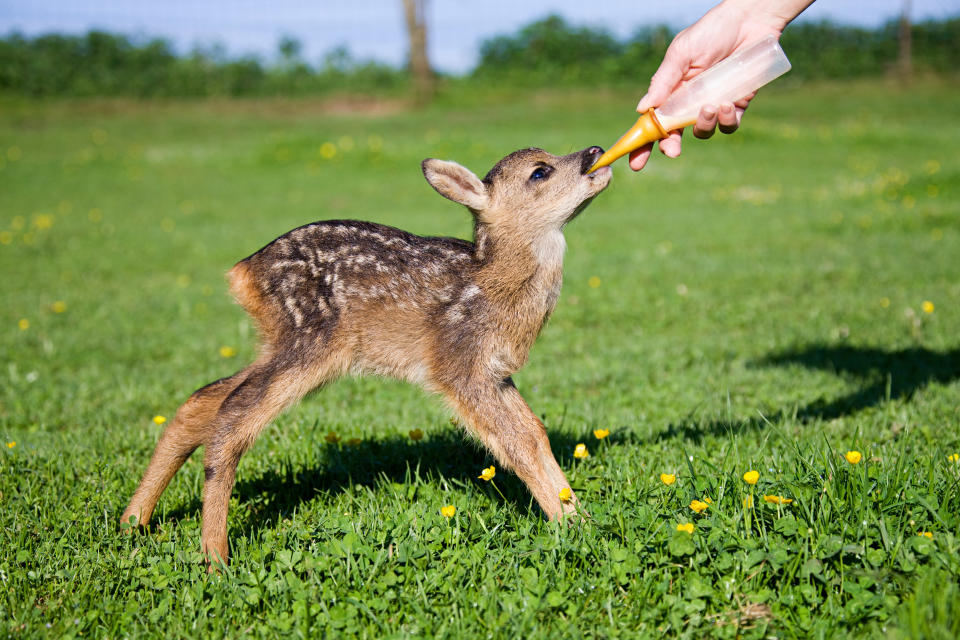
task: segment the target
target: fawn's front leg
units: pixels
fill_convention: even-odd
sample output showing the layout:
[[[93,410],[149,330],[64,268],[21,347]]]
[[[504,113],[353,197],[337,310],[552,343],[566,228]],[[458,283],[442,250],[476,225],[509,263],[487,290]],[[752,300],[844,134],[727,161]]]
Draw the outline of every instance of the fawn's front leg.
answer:
[[[527,405],[511,381],[507,379],[499,382],[483,381],[470,381],[447,390],[446,395],[472,432],[482,441],[504,467],[513,471],[526,485],[550,520],[554,520],[576,511],[576,499],[572,492],[570,501],[562,501],[559,496],[561,490],[570,486],[554,456],[543,424]]]

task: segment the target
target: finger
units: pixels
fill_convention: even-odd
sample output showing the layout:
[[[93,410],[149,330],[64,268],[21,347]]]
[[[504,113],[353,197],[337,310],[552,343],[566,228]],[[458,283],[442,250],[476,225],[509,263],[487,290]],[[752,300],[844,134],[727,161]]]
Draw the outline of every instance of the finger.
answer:
[[[650,157],[653,145],[651,143],[631,152],[629,156],[629,167],[635,171],[640,171],[645,165]]]
[[[660,151],[666,156],[671,158],[675,158],[679,156],[681,152],[681,141],[682,131],[673,131],[669,133],[668,137],[660,141],[659,144]]]
[[[651,79],[648,90],[637,105],[637,112],[646,112],[649,108],[659,106],[667,99],[680,82],[689,66],[689,57],[680,52],[681,46],[676,46],[676,39],[668,49],[658,69]]]
[[[749,104],[751,100],[755,97],[757,92],[752,92],[752,93],[734,102],[735,106],[740,109],[745,110]]]
[[[703,139],[708,139],[714,135],[718,120],[717,121],[718,114],[717,110],[712,104],[701,108],[698,119],[693,128],[693,134],[696,138]]]
[[[718,116],[718,129],[725,134],[730,134],[737,130],[739,124],[739,120],[736,107],[732,103],[729,102],[719,105]]]

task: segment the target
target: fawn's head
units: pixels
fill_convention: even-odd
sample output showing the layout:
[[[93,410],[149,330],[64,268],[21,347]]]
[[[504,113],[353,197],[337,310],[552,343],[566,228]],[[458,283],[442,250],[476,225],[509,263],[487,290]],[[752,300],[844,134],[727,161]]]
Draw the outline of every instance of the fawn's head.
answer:
[[[468,207],[479,223],[500,229],[515,236],[529,237],[560,229],[582,211],[593,198],[609,184],[612,174],[608,166],[593,173],[586,173],[604,150],[596,146],[564,156],[556,156],[537,148],[523,149],[510,154],[497,163],[482,181],[468,169],[454,162],[431,159],[422,162],[423,172],[428,182],[443,196]]]

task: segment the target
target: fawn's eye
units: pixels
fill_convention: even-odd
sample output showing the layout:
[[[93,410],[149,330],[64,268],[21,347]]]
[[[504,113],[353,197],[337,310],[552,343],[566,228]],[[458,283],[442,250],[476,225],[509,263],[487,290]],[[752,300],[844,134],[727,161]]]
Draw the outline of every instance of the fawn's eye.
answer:
[[[530,176],[530,181],[537,181],[546,179],[550,174],[551,168],[546,166],[542,166],[535,169]]]

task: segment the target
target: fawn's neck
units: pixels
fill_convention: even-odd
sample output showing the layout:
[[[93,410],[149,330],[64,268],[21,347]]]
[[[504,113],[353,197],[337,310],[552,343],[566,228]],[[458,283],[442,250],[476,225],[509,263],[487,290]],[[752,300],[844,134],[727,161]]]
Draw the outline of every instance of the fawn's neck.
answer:
[[[554,229],[532,236],[525,236],[513,233],[493,233],[483,225],[478,225],[475,231],[475,241],[477,258],[480,265],[477,275],[477,283],[492,300],[500,301],[516,309],[530,312],[542,321],[544,314],[549,315],[555,305],[562,279],[563,255],[567,244],[560,229]]]

